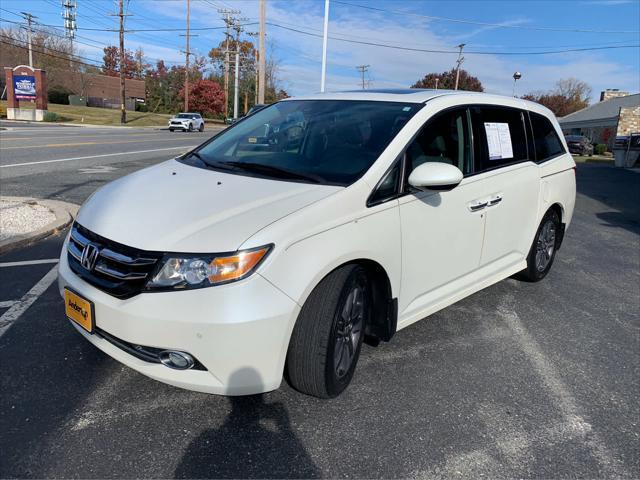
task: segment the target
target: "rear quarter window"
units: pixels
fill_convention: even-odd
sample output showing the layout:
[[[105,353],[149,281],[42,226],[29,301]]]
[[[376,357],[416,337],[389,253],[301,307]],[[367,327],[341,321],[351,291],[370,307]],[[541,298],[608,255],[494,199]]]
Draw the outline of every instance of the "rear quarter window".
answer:
[[[533,141],[535,147],[536,159],[537,162],[543,162],[565,153],[564,147],[552,123],[547,117],[530,111],[529,115],[532,129]]]

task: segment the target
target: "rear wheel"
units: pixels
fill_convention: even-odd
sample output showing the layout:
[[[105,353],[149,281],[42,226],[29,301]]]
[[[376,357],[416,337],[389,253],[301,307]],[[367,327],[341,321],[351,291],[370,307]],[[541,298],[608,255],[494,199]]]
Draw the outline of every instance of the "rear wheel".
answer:
[[[349,384],[353,376],[359,356],[364,335],[364,328],[370,317],[371,309],[371,292],[369,280],[364,269],[357,265],[346,265],[329,274],[313,291],[303,306],[293,331],[287,356],[286,375],[292,387],[304,393],[322,398],[331,398],[340,394]]]
[[[542,280],[548,273],[554,261],[558,243],[560,230],[560,219],[557,211],[552,209],[548,211],[543,218],[539,227],[527,258],[527,268],[520,273],[520,277],[525,280],[535,282]]]

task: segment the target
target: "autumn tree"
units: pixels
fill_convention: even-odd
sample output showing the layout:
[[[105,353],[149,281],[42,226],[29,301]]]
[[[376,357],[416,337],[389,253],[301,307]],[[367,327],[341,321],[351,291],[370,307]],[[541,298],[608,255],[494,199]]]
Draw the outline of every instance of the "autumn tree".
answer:
[[[563,117],[569,114],[587,107],[592,93],[592,89],[586,82],[573,78],[557,80],[554,88],[547,92],[534,92],[524,95],[522,99],[533,101],[542,105],[548,108],[558,117]]]
[[[189,84],[189,111],[200,113],[204,116],[212,117],[224,112],[224,93],[222,88],[219,83],[209,80],[201,79],[197,81]],[[184,86],[179,93],[179,98],[184,101]]]
[[[441,89],[453,90],[455,87],[456,69],[450,69],[452,70],[440,73],[429,73],[410,87],[413,88],[421,88],[432,89],[436,88]],[[478,78],[469,74],[466,70],[461,69],[459,73],[459,78],[458,89],[461,90],[483,92],[484,88]]]
[[[118,47],[114,46],[108,46],[103,49],[104,54],[103,57],[103,64],[102,68],[103,74],[110,76],[119,76],[120,68],[120,52]],[[129,50],[125,50],[124,67],[125,78],[134,78],[138,69],[137,63],[134,57],[134,53]]]

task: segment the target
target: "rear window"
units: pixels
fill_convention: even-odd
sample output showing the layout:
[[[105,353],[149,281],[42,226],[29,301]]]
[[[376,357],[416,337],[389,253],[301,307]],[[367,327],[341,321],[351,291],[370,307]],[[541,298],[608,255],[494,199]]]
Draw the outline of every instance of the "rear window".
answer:
[[[533,134],[536,154],[536,158],[538,162],[544,161],[565,153],[562,143],[551,121],[546,117],[537,113],[529,112]]]

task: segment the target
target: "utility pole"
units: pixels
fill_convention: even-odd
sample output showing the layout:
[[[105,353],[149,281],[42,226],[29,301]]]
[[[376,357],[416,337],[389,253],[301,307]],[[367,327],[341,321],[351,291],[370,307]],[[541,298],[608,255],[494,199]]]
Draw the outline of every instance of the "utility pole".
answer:
[[[185,66],[186,64],[185,73],[185,86],[184,105],[185,112],[189,112],[189,73],[190,37],[190,0],[187,0],[186,32],[186,55]]]
[[[326,66],[328,39],[329,8],[329,0],[325,0],[324,22],[323,37],[323,47],[322,60],[321,83],[321,92],[325,92]]]
[[[121,124],[126,124],[126,104],[125,81],[125,59],[124,36],[124,23],[125,17],[123,0],[119,0],[119,14],[120,19],[119,40],[119,49],[120,63],[119,67],[120,71],[120,85],[121,107]]]
[[[33,18],[38,18],[27,12],[21,12],[22,16],[27,20],[27,30],[28,46],[29,65],[32,69],[33,67],[32,41],[32,28]]]
[[[76,0],[62,0],[62,5],[63,9],[62,16],[64,20],[65,36],[70,40],[70,44],[71,56],[73,53],[73,41],[75,37],[75,31],[77,30],[76,17],[76,13],[77,5]]]
[[[371,65],[360,65],[356,67],[359,72],[361,73],[362,79],[362,88],[364,91],[365,87],[365,74],[368,70],[370,66]]]
[[[230,57],[229,40],[231,36],[230,30],[234,24],[234,20],[232,15],[241,13],[237,10],[219,9],[218,12],[222,15],[226,26],[225,37],[225,50],[224,73],[225,110],[225,120],[229,115],[228,107],[229,91],[229,77]]]
[[[456,69],[455,90],[458,90],[459,80],[460,67],[464,60],[464,58],[462,55],[463,49],[465,45],[464,43],[461,44],[456,47],[459,48],[459,53],[457,61],[456,60],[457,65]]]
[[[265,36],[266,12],[266,0],[260,0],[260,11],[259,34],[259,43],[258,66],[258,94],[257,103],[264,104],[265,100],[266,72]]]
[[[438,89],[439,77],[436,77],[435,80],[435,90],[437,91]]]
[[[234,26],[236,33],[236,37],[235,41],[236,45],[235,50],[235,60],[234,93],[234,107],[233,118],[236,119],[238,118],[239,103],[239,81],[240,59],[240,33],[242,29],[237,19]]]

